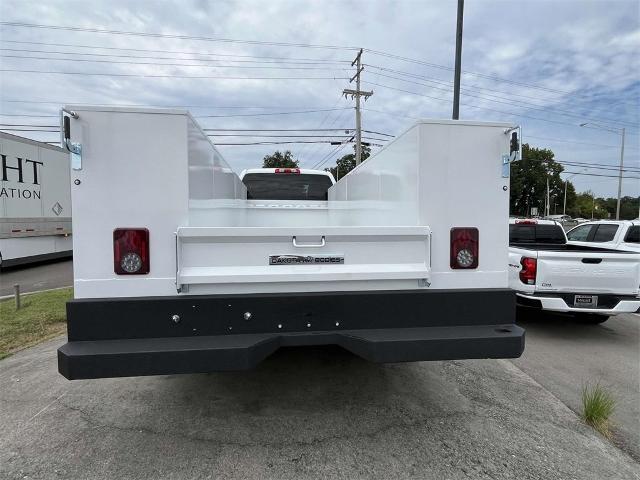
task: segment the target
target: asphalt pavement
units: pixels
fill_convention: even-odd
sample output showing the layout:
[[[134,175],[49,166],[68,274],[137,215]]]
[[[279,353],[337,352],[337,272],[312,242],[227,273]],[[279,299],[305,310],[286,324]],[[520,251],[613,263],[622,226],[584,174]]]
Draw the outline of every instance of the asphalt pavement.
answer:
[[[584,385],[598,383],[608,389],[616,398],[616,409],[613,416],[614,428],[614,441],[618,446],[631,454],[636,460],[640,461],[640,316],[632,314],[614,316],[601,325],[585,325],[562,315],[536,314],[521,315],[518,322],[526,329],[526,346],[522,358],[513,361],[516,365],[576,412],[581,411],[581,390]]]
[[[73,273],[72,260],[58,260],[49,262],[32,265],[17,266],[8,269],[0,271],[0,297],[14,294],[14,284],[19,284],[22,293],[32,292],[49,289],[69,286],[73,286]]]
[[[276,478],[303,479],[307,478],[534,479],[639,479],[639,463],[588,427],[559,399],[508,360],[452,361],[385,365],[371,364],[337,348],[308,348],[281,350],[253,371],[194,375],[68,381],[56,372],[55,350],[66,340],[59,338],[0,360],[0,478],[77,478],[88,479],[121,478],[154,479],[232,478],[253,479]],[[535,349],[535,332],[528,348]]]

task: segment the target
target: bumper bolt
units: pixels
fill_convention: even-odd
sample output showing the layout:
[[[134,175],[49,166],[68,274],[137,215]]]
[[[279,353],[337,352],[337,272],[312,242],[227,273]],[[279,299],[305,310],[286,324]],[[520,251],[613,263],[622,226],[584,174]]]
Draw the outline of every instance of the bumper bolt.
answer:
[[[243,314],[244,319],[248,321],[249,320],[250,320],[252,316],[251,312],[248,312],[248,311]]]
[[[180,316],[176,314],[173,314],[171,318],[172,321],[177,324],[178,323],[181,321]]]

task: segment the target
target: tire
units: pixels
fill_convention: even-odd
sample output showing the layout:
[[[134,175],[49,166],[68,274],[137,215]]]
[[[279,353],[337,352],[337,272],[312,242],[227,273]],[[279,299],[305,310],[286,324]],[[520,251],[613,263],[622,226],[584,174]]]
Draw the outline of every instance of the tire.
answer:
[[[580,322],[586,324],[600,324],[605,322],[609,319],[609,315],[604,315],[585,313],[579,313],[581,314],[576,314],[575,318]]]

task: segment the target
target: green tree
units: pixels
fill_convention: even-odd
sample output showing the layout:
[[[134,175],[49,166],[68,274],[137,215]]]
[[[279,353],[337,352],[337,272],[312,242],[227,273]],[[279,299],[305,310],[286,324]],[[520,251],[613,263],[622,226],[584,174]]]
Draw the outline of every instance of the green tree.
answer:
[[[562,213],[564,202],[565,182],[561,179],[560,174],[563,170],[562,165],[555,161],[553,151],[546,149],[540,149],[523,144],[523,160],[511,164],[511,178],[510,213],[514,215],[529,216],[532,208],[537,208],[539,215],[543,215],[546,202],[547,184],[547,178],[549,182],[550,214]],[[567,211],[571,210],[576,198],[575,187],[569,182],[567,186]]]
[[[355,168],[355,150],[357,146],[353,145],[354,153],[347,154],[336,160],[336,166],[331,168],[326,168],[325,171],[330,171],[336,180],[337,180],[345,175]],[[362,145],[362,161],[364,162],[371,155],[371,151],[370,146]]]
[[[273,154],[263,156],[263,168],[295,168],[299,167],[299,161],[294,159],[291,151],[288,150],[283,153],[279,151],[274,152]]]
[[[598,197],[594,200],[594,196],[592,192],[588,191],[579,195],[580,202],[577,203],[576,212],[575,217],[591,218],[591,214],[592,208],[594,218],[615,219],[617,206],[617,197],[602,198]],[[633,219],[638,218],[638,211],[639,201],[638,197],[625,196],[621,198],[620,219]]]

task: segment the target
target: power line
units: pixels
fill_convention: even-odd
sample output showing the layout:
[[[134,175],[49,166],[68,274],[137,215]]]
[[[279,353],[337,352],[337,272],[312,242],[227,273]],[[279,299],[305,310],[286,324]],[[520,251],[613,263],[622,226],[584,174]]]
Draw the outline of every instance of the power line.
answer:
[[[61,55],[104,57],[129,58],[164,60],[175,60],[190,61],[211,62],[230,61],[240,63],[292,64],[307,65],[349,64],[349,61],[343,60],[307,59],[296,60],[285,57],[270,57],[248,56],[228,54],[229,55],[222,54],[187,52],[183,54],[203,56],[221,56],[226,57],[222,59],[216,58],[193,58],[141,55],[102,53],[74,52],[16,48],[11,48],[1,47],[0,51],[35,53],[43,53]],[[46,59],[72,61],[94,61],[72,58],[66,58],[46,57]],[[5,55],[11,58],[40,59],[43,57],[10,55]],[[154,50],[132,49],[136,51],[170,53],[179,53],[181,52]],[[262,58],[267,60],[238,60],[237,57]],[[95,48],[115,48],[113,47],[92,47]],[[227,57],[235,57],[229,60]]]
[[[340,151],[344,149],[347,144],[350,144],[347,142],[343,142],[342,144],[337,146],[336,148],[331,151],[326,155],[319,161],[314,164],[311,168],[314,169],[318,169],[328,161],[328,159],[335,155],[337,155]],[[354,137],[351,137],[352,141]]]
[[[180,108],[216,109],[281,109],[283,105],[271,106],[259,106],[245,105],[239,106],[217,105],[173,105],[129,103],[130,104],[110,103],[107,106],[128,107]],[[86,101],[64,101],[60,100],[56,101],[44,101],[9,99],[0,99],[0,103],[22,103],[29,104],[78,105],[90,103]],[[297,108],[319,109],[326,108],[321,106],[311,106],[307,107],[299,107]],[[0,116],[5,114],[0,113]]]
[[[639,124],[629,121],[621,120],[617,120],[609,118],[600,118],[590,117],[567,110],[530,103],[520,100],[516,100],[495,95],[489,94],[485,94],[485,96],[469,93],[469,88],[462,88],[461,91],[467,96],[489,101],[495,103],[501,103],[506,105],[523,106],[530,109],[562,115],[580,119],[597,121],[605,123],[607,122],[611,123],[624,124],[632,126],[636,126]],[[450,93],[451,88],[447,88],[439,87],[394,76],[376,72],[376,75],[383,77],[405,82],[443,91]],[[399,72],[399,74],[409,75],[419,78],[426,79],[426,81],[448,85],[448,83],[435,81],[418,75],[412,75],[405,72]],[[394,71],[395,70],[369,65],[384,70]],[[544,101],[546,99],[537,99]]]
[[[114,35],[147,37],[203,41],[212,42],[275,46],[302,48],[311,48],[341,50],[358,50],[358,47],[352,47],[333,45],[310,44],[281,42],[271,42],[251,40],[244,40],[224,38],[217,38],[201,36],[195,36],[168,34],[111,30],[94,28],[36,24],[21,22],[11,22],[3,21],[0,25],[15,27],[33,28],[68,31],[93,33]]]
[[[156,33],[123,31],[92,28],[74,27],[54,25],[35,24],[23,22],[0,22],[0,25],[15,27],[46,29],[116,35],[162,38],[228,43],[308,48],[339,50],[358,50],[358,47],[330,45],[278,42],[271,42],[197,36],[177,35]],[[463,75],[470,75],[478,77],[541,90],[564,95],[575,95],[586,96],[578,93],[505,78],[494,75],[468,71],[464,71]],[[449,66],[428,62],[398,55],[387,52],[367,48],[363,51],[376,55],[397,60],[449,71],[454,69]]]
[[[571,123],[535,117],[529,115],[507,112],[487,107],[483,107],[476,105],[462,102],[460,104],[473,108],[490,111],[501,114],[526,118],[552,123],[576,127],[580,126]],[[451,100],[446,99],[423,94],[393,87],[368,81],[366,83],[388,89],[432,99],[445,102],[450,102]],[[592,127],[585,127],[586,128],[597,129]]]
[[[72,75],[95,76],[130,77],[153,78],[180,78],[203,79],[245,80],[344,80],[349,77],[247,77],[225,76],[197,76],[172,74],[168,75],[150,74],[111,73],[107,72],[76,72],[60,71],[38,70],[14,69],[0,69],[0,72],[27,73],[46,74]]]
[[[478,77],[507,83],[560,94],[565,95],[576,95],[586,97],[586,95],[575,92],[567,91],[524,82],[509,79],[493,75],[469,71],[463,71],[462,75],[470,75]],[[365,48],[364,50],[372,54],[403,61],[405,62],[417,64],[448,71],[454,71],[453,67],[428,62],[385,52]]]
[[[578,144],[582,145],[595,146],[620,149],[620,145],[612,145],[595,143],[575,141],[573,140],[559,139],[555,138],[543,137],[532,135],[526,135],[526,138],[533,138],[550,141],[564,143]],[[625,146],[625,150],[626,149],[635,147]]]
[[[317,147],[313,149],[313,150],[309,156],[309,162],[313,162],[316,157],[321,151],[322,146],[317,146]],[[343,117],[346,117],[345,112],[342,112],[338,113],[329,126],[329,128],[333,127],[337,122],[342,121]],[[351,130],[345,130],[345,133],[353,131]]]
[[[590,169],[609,170],[616,171],[620,171],[620,168],[612,164],[599,164],[583,162],[561,161],[555,160],[555,162],[562,165],[566,165],[572,167],[578,167]],[[621,170],[623,171],[635,173],[640,173],[640,169],[633,167],[625,167]]]
[[[577,172],[566,171],[561,173],[576,175],[591,176],[598,177],[619,178],[619,176],[617,175],[611,175],[597,174],[589,173]],[[640,181],[640,177],[628,176],[624,176],[623,179],[639,179]]]
[[[266,113],[244,114],[217,115],[200,115],[196,118],[218,118],[241,117],[247,117],[266,116],[281,115],[302,114],[313,113],[326,112],[347,110],[351,108],[345,108],[322,109],[314,110],[299,111],[281,112],[270,112]]]
[[[16,40],[9,40],[3,39],[3,43],[13,43],[61,47],[86,48],[106,50],[131,51],[138,52],[177,54],[225,57],[283,60],[323,62],[350,63],[348,60],[336,60],[293,57],[279,57],[260,55],[232,54],[226,54],[210,52],[177,51],[175,50],[161,50],[119,47],[82,45],[76,44],[65,44],[45,42],[20,41]]]
[[[55,58],[47,57],[28,56],[0,54],[0,58],[18,58],[22,60],[34,60],[61,61],[118,64],[163,66],[180,67],[215,68],[259,69],[296,70],[344,70],[336,67],[331,68],[327,66],[320,67],[304,65],[306,66],[274,66],[268,65],[264,66],[250,65],[221,65],[199,64],[169,63],[149,62],[114,60],[82,59]]]

